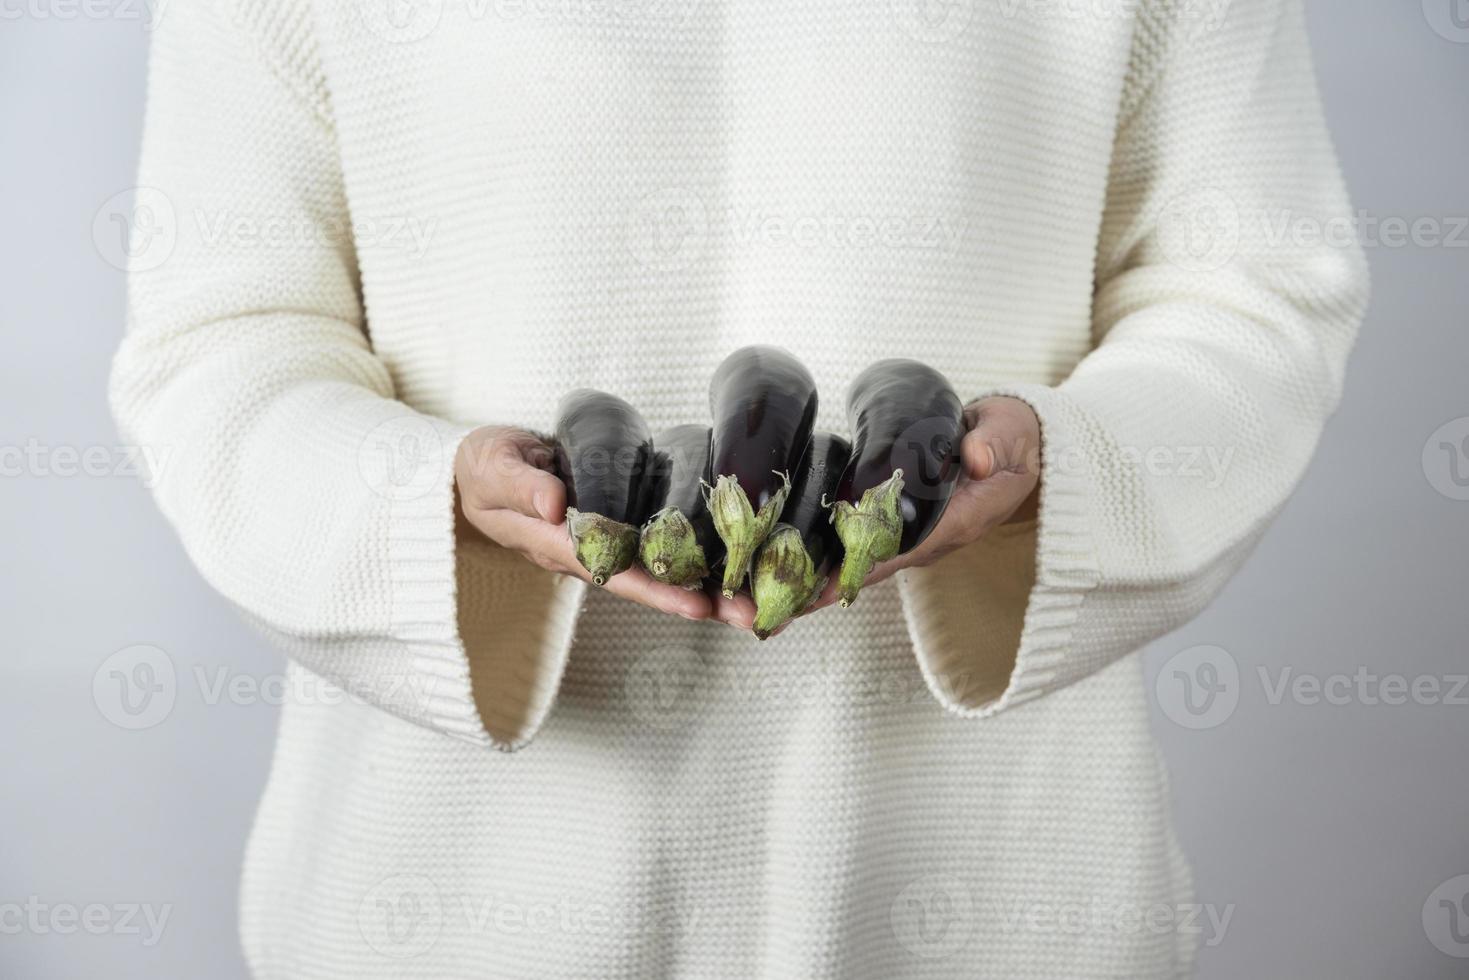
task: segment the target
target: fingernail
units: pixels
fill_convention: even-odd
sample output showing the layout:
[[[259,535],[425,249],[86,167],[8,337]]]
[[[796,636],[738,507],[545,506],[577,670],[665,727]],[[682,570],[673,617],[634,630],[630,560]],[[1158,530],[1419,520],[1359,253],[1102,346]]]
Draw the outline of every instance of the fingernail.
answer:
[[[542,519],[549,522],[551,518],[550,511],[550,502],[549,495],[544,491],[534,493],[533,502],[536,510]]]

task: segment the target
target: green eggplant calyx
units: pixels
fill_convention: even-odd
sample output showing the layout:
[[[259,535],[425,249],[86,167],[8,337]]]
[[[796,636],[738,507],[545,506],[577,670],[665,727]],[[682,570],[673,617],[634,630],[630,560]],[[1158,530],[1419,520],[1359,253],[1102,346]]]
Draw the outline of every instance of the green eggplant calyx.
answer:
[[[708,496],[709,509],[716,531],[727,546],[721,593],[727,598],[732,598],[742,585],[757,550],[769,534],[784,507],[790,488],[789,475],[776,471],[784,483],[756,513],[744,490],[733,476],[720,475]]]
[[[578,561],[590,574],[594,585],[601,587],[613,576],[631,567],[637,559],[638,547],[638,532],[636,528],[595,513],[584,513],[569,507],[566,512],[568,532],[575,548]]]
[[[752,629],[757,638],[763,640],[807,609],[819,594],[826,580],[814,567],[799,531],[791,525],[777,524],[760,550],[751,577],[752,591],[757,610]]]
[[[698,541],[695,528],[678,508],[668,507],[656,513],[643,529],[640,536],[640,556],[642,563],[652,577],[663,583],[687,587],[695,585],[709,574],[704,552]]]
[[[876,564],[897,557],[903,528],[900,506],[903,478],[902,470],[896,470],[888,480],[865,491],[857,507],[845,501],[836,502],[831,518],[845,552],[838,577],[837,600],[843,608],[849,607],[855,600],[867,576]]]

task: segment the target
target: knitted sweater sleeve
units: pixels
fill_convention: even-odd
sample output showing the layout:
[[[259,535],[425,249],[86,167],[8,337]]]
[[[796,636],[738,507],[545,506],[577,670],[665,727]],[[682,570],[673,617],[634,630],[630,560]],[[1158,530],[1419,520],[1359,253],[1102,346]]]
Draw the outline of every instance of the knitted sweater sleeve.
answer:
[[[113,367],[110,400],[125,438],[160,449],[169,464],[153,476],[157,500],[204,577],[299,662],[357,697],[411,721],[478,743],[511,749],[528,740],[547,712],[563,665],[579,592],[485,542],[456,544],[452,461],[465,429],[396,401],[393,376],[368,342],[329,101],[304,6],[241,1],[180,3],[162,20],[154,37],[132,256],[129,327]],[[516,608],[484,607],[514,595]]]
[[[1043,483],[1037,528],[1005,528],[971,551],[909,575],[901,586],[921,666],[936,698],[962,715],[984,716],[1071,685],[1185,623],[1206,605],[1243,561],[1302,476],[1326,420],[1338,402],[1347,357],[1367,301],[1367,273],[1318,99],[1300,0],[1234,0],[1218,25],[1197,22],[1198,4],[1143,4],[1122,102],[1099,241],[1093,315],[1094,348],[1058,386],[1020,384],[996,391],[1029,402],[1041,422]]]

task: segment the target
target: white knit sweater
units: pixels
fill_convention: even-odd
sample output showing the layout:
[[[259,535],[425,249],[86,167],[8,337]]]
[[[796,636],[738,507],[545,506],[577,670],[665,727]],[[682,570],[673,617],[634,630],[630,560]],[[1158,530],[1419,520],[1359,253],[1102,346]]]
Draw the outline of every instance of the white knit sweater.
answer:
[[[314,686],[288,706],[245,870],[241,917],[247,958],[261,978],[650,978],[1167,977],[1185,974],[1206,915],[1194,922],[1133,652],[1196,614],[1242,561],[1298,479],[1334,403],[1367,288],[1356,245],[1300,231],[1348,213],[1312,78],[1299,0],[1093,2],[862,0],[191,0],[170,5],[156,35],[139,197],[152,218],[135,242],[131,329],[116,362],[112,401],[129,438],[171,449],[157,496],[202,574],[307,670],[351,693],[339,699]],[[1028,400],[1043,423],[1045,472],[1040,517],[809,618],[764,645],[723,626],[670,619],[553,576],[455,526],[450,459],[469,426],[503,422],[548,431],[559,393],[586,384],[628,397],[655,427],[707,418],[707,379],[722,356],[749,342],[782,343],[811,367],[823,394],[818,424],[842,432],[845,385],[873,359],[904,354],[940,367],[966,400],[1000,390]]]

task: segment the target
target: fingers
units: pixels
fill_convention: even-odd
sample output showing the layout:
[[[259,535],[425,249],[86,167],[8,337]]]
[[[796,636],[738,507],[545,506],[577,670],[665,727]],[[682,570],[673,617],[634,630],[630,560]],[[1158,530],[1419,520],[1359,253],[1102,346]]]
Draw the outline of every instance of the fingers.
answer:
[[[456,473],[466,505],[479,510],[507,510],[554,525],[564,521],[566,502],[565,486],[551,471],[551,449],[535,435],[520,430],[503,429],[499,430],[481,430],[471,435],[461,448]]]
[[[635,566],[608,579],[604,588],[610,593],[644,605],[662,612],[693,620],[709,619],[713,609],[709,596],[700,590],[689,590],[660,583],[653,579],[641,568]],[[589,578],[582,568],[580,577]]]
[[[556,525],[506,509],[478,512],[472,519],[476,526],[499,544],[517,551],[543,569],[591,581],[590,573],[576,560],[574,548],[564,524]],[[694,620],[709,619],[714,609],[707,594],[658,583],[636,566],[612,577],[604,587],[608,592],[668,614]]]
[[[712,618],[738,629],[747,631],[752,629],[755,613],[755,605],[750,596],[738,592],[733,598],[725,598],[717,585],[710,584],[707,593],[712,603]]]
[[[581,569],[575,557],[575,550],[564,525],[551,525],[537,518],[529,517],[507,508],[472,512],[469,516],[471,521],[482,533],[501,546],[517,552],[540,567],[553,572],[570,574],[573,567]]]

